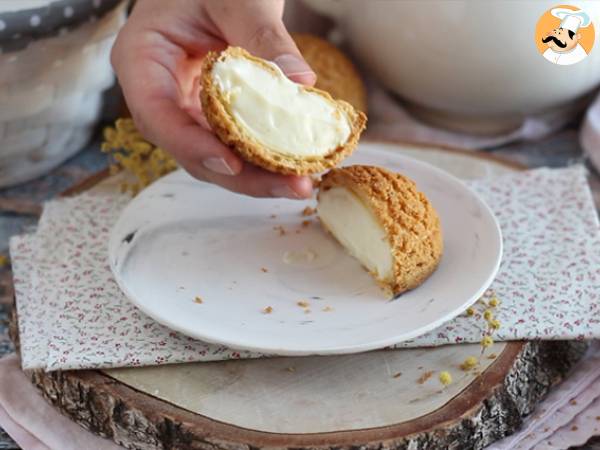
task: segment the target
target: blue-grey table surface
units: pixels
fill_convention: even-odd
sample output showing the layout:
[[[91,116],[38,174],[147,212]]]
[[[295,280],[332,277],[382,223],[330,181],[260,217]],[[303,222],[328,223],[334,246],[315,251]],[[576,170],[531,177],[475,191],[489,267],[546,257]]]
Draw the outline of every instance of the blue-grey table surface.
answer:
[[[96,137],[77,155],[44,177],[19,186],[0,190],[0,199],[20,199],[24,201],[41,203],[56,196],[66,189],[107,166],[107,157],[100,152],[100,126]],[[492,154],[533,167],[547,166],[558,167],[585,161],[578,140],[578,124],[574,123],[562,131],[541,141],[516,143],[492,149],[486,151]],[[8,254],[8,240],[12,235],[24,232],[33,227],[37,220],[34,216],[17,214],[0,210],[0,253]],[[14,350],[7,334],[7,319],[10,308],[10,299],[4,298],[0,303],[0,356]],[[600,205],[600,176],[592,171],[590,181],[594,194],[596,205]],[[0,428],[0,449],[14,449],[19,448]],[[592,440],[579,449],[600,450],[600,439]]]

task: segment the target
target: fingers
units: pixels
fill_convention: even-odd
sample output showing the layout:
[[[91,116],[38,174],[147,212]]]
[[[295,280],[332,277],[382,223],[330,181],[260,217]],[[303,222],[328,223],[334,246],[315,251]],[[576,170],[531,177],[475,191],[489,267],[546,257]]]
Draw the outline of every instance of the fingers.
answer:
[[[154,58],[135,48],[129,48],[127,43],[117,43],[113,51],[112,58],[124,95],[137,127],[145,138],[170,152],[180,161],[185,161],[187,165],[198,164],[218,174],[233,175],[242,171],[242,160],[222,143],[208,130],[203,128],[181,109],[177,103],[179,86],[174,77],[174,62]]]
[[[276,63],[289,78],[296,82],[312,86],[316,80],[316,75],[305,61],[285,27],[282,21],[283,1],[279,0],[220,0],[207,2],[207,10],[212,19],[217,25],[228,43],[243,47],[253,54]]]
[[[200,126],[204,119],[198,104],[197,85],[196,79],[198,59],[186,53],[179,42],[174,42],[173,37],[153,30],[149,32],[131,20],[119,34],[111,55],[111,59],[136,126],[145,138],[171,153],[183,168],[197,178],[214,183],[236,192],[258,197],[268,197],[309,198],[312,193],[312,181],[307,177],[286,176],[269,172],[242,161],[240,157],[224,144],[205,126]],[[205,38],[197,52],[201,53],[208,46],[217,48],[224,42],[219,38]],[[275,46],[274,54],[280,54],[278,49],[299,53],[288,34],[284,33],[289,42]],[[248,49],[256,54],[267,55],[266,45],[262,51],[257,51],[258,46]],[[275,12],[274,18],[281,23],[280,13]],[[138,10],[138,16],[148,11]],[[183,39],[180,32],[176,40]],[[243,1],[236,4],[246,5]],[[249,17],[256,15],[256,10]]]
[[[235,176],[225,176],[206,171],[201,167],[194,165],[187,167],[182,163],[191,175],[199,179],[219,185],[231,191],[248,195],[255,197],[281,197],[293,199],[304,199],[312,197],[313,187],[310,177],[293,176],[289,176],[273,173],[260,168],[245,162],[240,173]]]

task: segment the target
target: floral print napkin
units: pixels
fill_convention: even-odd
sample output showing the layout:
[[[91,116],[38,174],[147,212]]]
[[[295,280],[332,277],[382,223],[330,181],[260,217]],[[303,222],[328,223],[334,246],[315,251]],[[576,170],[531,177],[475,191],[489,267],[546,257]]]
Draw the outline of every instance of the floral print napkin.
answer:
[[[114,280],[108,262],[107,245],[110,229],[129,200],[128,196],[85,193],[75,197],[59,199],[48,203],[35,233],[13,237],[10,246],[19,321],[22,361],[23,369],[41,368],[48,370],[120,367],[257,357],[263,356],[201,342],[168,329],[142,313],[126,299]],[[583,166],[560,169],[539,169],[469,182],[471,187],[479,193],[495,212],[504,236],[504,255],[500,270],[487,296],[495,292],[501,304],[494,310],[501,327],[493,333],[496,340],[534,339],[577,339],[600,338],[600,227]],[[424,336],[402,343],[398,347],[434,346],[452,343],[480,342],[488,324],[475,315],[462,315]]]

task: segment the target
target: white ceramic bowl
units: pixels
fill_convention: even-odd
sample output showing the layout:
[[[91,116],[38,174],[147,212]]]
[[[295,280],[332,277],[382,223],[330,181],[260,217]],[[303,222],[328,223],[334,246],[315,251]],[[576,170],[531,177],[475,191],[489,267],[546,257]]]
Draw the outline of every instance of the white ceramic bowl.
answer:
[[[24,2],[12,0],[0,3],[0,187],[12,185],[32,179],[49,171],[81,149],[90,138],[100,115],[102,103],[102,92],[115,82],[109,60],[109,53],[117,32],[125,21],[126,3],[121,0],[31,0]]]
[[[546,0],[531,1],[475,0],[408,0],[402,1],[380,0],[304,0],[314,9],[334,18],[353,51],[367,71],[375,76],[389,89],[415,105],[420,113],[432,120],[444,122],[450,126],[464,119],[484,132],[519,126],[524,115],[541,113],[552,108],[563,107],[592,90],[600,81],[600,46],[598,42],[585,60],[570,66],[555,65],[545,60],[537,50],[534,37],[537,22],[543,13],[561,2]],[[583,8],[592,18],[599,41],[600,2],[573,1],[568,4]]]

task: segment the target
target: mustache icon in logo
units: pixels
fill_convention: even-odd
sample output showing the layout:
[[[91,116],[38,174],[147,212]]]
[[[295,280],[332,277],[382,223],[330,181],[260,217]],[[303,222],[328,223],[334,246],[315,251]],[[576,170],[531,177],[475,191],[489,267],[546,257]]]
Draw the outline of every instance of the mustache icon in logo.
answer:
[[[557,46],[561,48],[565,48],[567,46],[566,42],[563,42],[554,36],[548,36],[544,38],[542,38],[542,42],[545,43],[549,43],[547,42],[553,41]]]

